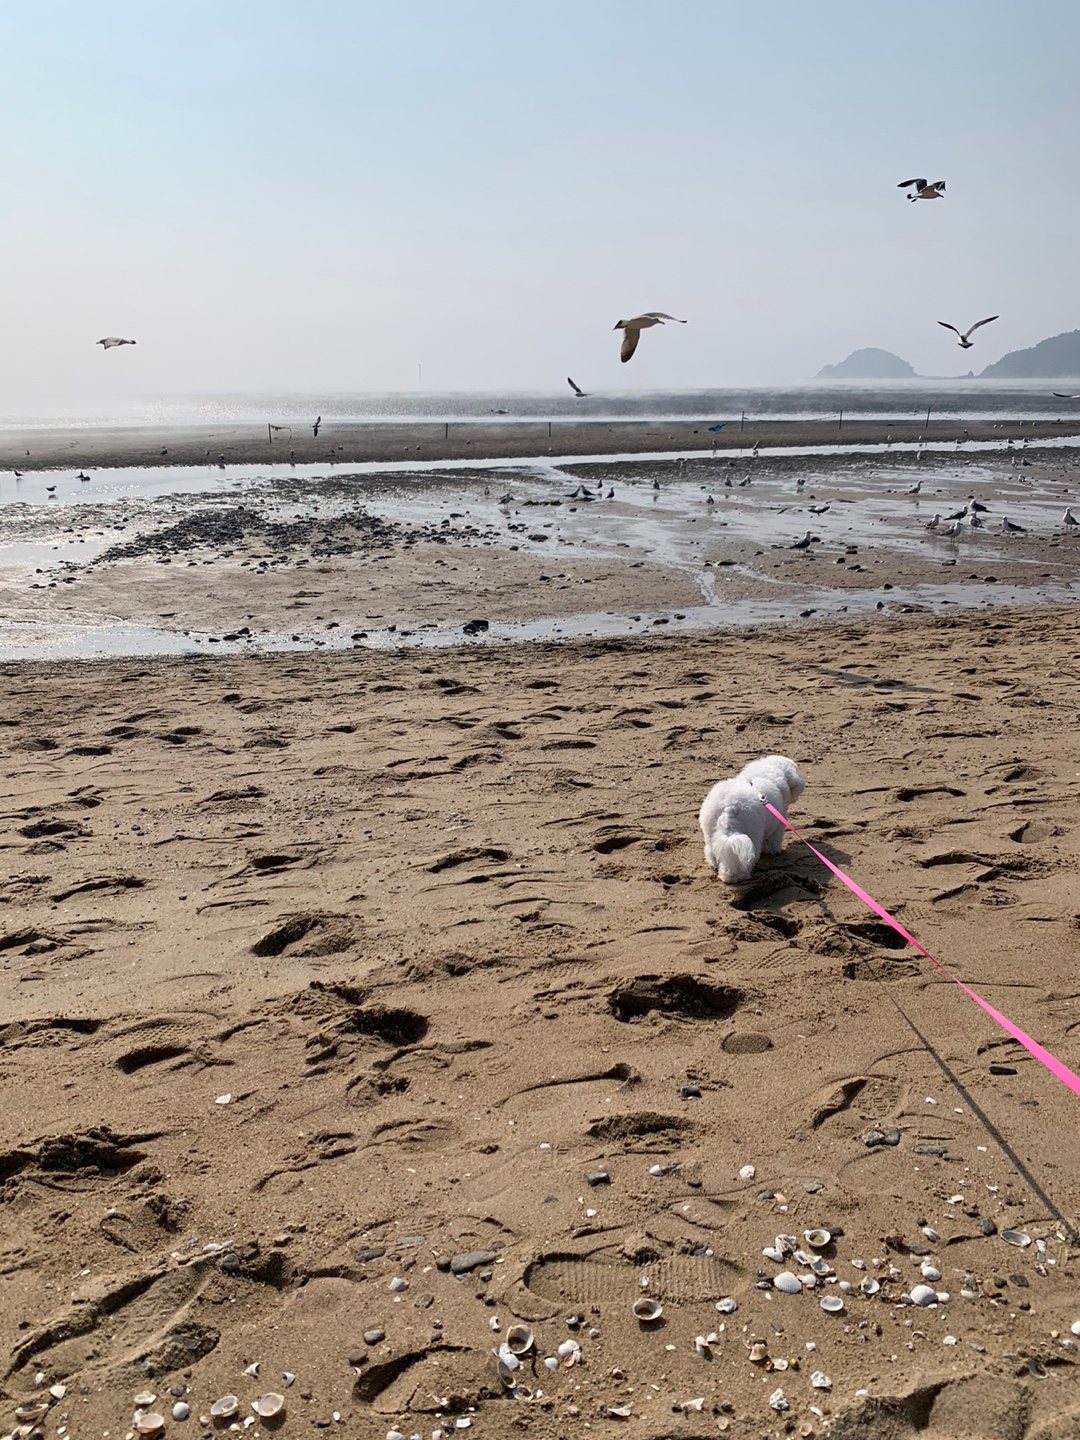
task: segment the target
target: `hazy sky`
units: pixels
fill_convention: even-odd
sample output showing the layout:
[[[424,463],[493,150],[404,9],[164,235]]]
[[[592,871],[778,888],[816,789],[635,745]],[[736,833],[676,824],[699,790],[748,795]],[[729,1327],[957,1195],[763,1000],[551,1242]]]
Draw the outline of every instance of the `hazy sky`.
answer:
[[[957,374],[1080,323],[1076,243],[1080,224],[1080,4],[1075,0],[770,0],[303,0],[0,0],[0,149],[5,213],[0,238],[0,409],[144,392],[396,390],[423,389],[560,389],[568,372],[589,390],[797,382],[863,344],[895,350],[925,374]],[[614,321],[646,309],[664,309],[691,322],[646,333],[631,364],[620,366]],[[945,200],[908,205],[896,183],[916,174],[949,182]],[[966,324],[999,310],[1002,318],[963,353],[935,320]],[[104,353],[92,343],[108,333],[135,337],[138,346]]]

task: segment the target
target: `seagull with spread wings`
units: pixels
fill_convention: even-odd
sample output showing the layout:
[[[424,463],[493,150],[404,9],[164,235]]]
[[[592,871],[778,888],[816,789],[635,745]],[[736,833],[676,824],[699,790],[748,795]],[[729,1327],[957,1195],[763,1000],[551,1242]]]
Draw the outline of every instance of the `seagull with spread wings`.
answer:
[[[972,348],[972,343],[969,338],[977,329],[999,318],[996,314],[973,324],[966,332],[960,332],[958,328],[946,322],[936,322],[941,326],[951,330],[959,336],[959,344],[961,348]]]
[[[569,376],[566,381],[573,391],[576,398],[589,398],[590,392],[584,392]]]
[[[624,335],[620,352],[620,359],[624,363],[630,360],[636,350],[642,330],[670,320],[676,323],[687,323],[663,312],[645,312],[629,320],[621,320],[612,328],[624,330]]]
[[[137,343],[136,341],[113,336],[109,336],[101,339],[95,343],[102,346],[106,350],[125,345],[133,345]]]
[[[908,199],[913,202],[917,200],[929,200],[940,198],[944,195],[946,184],[943,180],[929,184],[925,178],[913,178],[899,184],[897,188],[907,189],[912,188],[914,193],[907,195]]]
[[[1080,399],[1080,393],[1076,394],[1068,394],[1060,392],[1051,392],[1055,398],[1060,398],[1070,400],[1076,400]]]

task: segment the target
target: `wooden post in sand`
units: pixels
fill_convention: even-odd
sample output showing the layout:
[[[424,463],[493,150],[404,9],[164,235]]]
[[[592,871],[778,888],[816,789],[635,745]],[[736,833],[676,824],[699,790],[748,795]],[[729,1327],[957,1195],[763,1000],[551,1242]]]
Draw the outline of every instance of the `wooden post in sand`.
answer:
[[[838,433],[842,430],[843,416],[843,410],[841,407],[839,414]]]
[[[742,411],[740,421],[740,432],[742,432],[744,428],[745,422],[745,411]]]
[[[928,406],[926,418],[926,426],[928,427],[930,422],[931,408],[932,408],[929,404]]]
[[[273,443],[272,427],[268,421],[267,427],[268,433],[268,442]]]
[[[444,422],[444,439],[448,439],[448,422]]]
[[[552,427],[550,419],[548,425],[548,437],[550,440],[552,433]]]

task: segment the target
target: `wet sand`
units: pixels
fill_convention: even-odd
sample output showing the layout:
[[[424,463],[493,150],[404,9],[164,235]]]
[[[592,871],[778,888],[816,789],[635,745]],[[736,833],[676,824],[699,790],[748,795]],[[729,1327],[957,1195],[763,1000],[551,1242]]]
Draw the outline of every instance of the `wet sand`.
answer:
[[[852,444],[911,443],[921,438],[934,443],[949,443],[962,438],[986,441],[1052,438],[1078,434],[1077,421],[932,420],[905,418],[892,421],[764,421],[729,419],[719,434],[710,433],[705,421],[518,421],[510,417],[496,421],[377,423],[338,422],[325,424],[316,438],[308,426],[298,426],[270,441],[265,425],[220,425],[169,427],[34,429],[0,431],[0,468],[30,471],[68,466],[202,465],[206,462],[233,464],[287,461],[291,451],[298,463],[347,463],[531,457],[546,452],[567,455],[652,452],[672,449],[737,450],[752,447]]]
[[[1063,1440],[1076,1432],[1080,1158],[1075,1098],[791,841],[738,893],[705,871],[695,811],[713,780],[770,750],[792,754],[809,781],[793,820],[963,978],[1075,1069],[1080,1069],[1076,904],[1080,615],[1067,607],[549,646],[2,666],[4,685],[3,1075],[11,1102],[0,1117],[5,1414],[55,1383],[67,1388],[43,1425],[81,1436],[126,1434],[138,1390],[193,1407],[182,1436],[220,1395],[286,1394],[284,1433],[429,1434],[467,1420],[477,1436],[598,1434],[667,1437],[814,1435]],[[774,1236],[830,1229],[820,1286],[791,1297],[772,1288]],[[492,1350],[517,1322],[535,1331],[516,1399],[498,1381]],[[903,1304],[925,1265],[946,1300],[928,1310]],[[641,1326],[629,1308],[643,1294],[663,1302],[661,1322]],[[550,1372],[542,1360],[574,1338],[582,1363]]]
[[[460,643],[475,620],[474,644],[569,635],[641,634],[657,626],[689,629],[785,619],[804,624],[843,614],[1060,602],[1080,585],[1080,534],[1061,523],[1065,506],[1075,502],[1080,451],[1016,447],[1014,454],[882,452],[875,456],[795,456],[546,464],[393,474],[254,472],[240,482],[213,475],[218,492],[143,498],[72,481],[48,498],[43,476],[19,482],[24,503],[0,507],[0,654],[154,653],[223,646],[232,649]],[[954,537],[931,519],[966,507],[972,497],[986,507]],[[1002,532],[1003,517],[1022,530]]]

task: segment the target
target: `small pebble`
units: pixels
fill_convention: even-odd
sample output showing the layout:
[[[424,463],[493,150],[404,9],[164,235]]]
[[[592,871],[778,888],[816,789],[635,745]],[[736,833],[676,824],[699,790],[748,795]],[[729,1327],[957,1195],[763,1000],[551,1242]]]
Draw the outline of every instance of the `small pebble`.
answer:
[[[979,1222],[979,1229],[982,1235],[987,1236],[992,1236],[996,1233],[998,1228],[995,1221],[990,1217],[982,1217]]]
[[[741,1167],[738,1173],[738,1177],[742,1180],[747,1181],[753,1180],[756,1175],[756,1168],[752,1165],[748,1164]]]
[[[701,1088],[695,1085],[685,1085],[680,1088],[680,1095],[682,1099],[697,1098],[702,1098],[702,1093]]]
[[[602,1170],[589,1172],[586,1177],[588,1184],[592,1187],[611,1184],[611,1178],[609,1172]]]
[[[366,1345],[374,1345],[382,1341],[385,1337],[385,1331],[380,1328],[373,1328],[363,1333],[363,1338]]]
[[[408,1282],[404,1279],[400,1277],[394,1277],[389,1281],[388,1289],[394,1293],[403,1293],[408,1287]]]
[[[187,1403],[180,1401],[173,1405],[171,1412],[173,1420],[180,1422],[185,1421],[190,1416],[190,1407]]]

